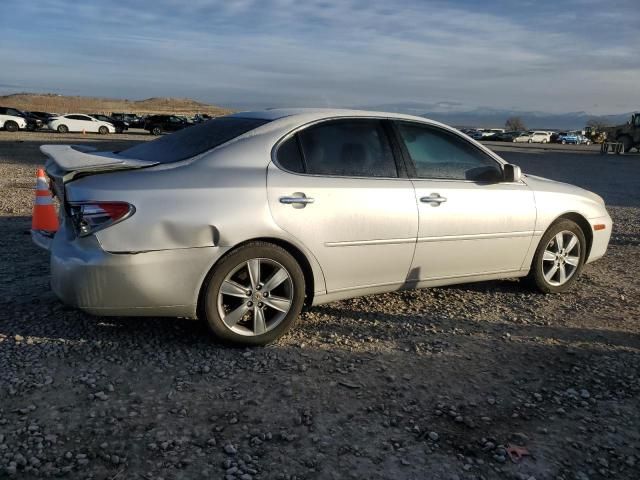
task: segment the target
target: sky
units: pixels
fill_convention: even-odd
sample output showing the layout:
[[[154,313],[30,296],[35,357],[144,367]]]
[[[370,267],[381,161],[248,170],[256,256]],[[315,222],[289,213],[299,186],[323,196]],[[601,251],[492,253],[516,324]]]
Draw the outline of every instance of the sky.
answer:
[[[594,114],[626,112],[640,108],[640,55],[637,47],[640,34],[640,0],[496,0],[492,1],[348,0],[132,0],[126,1],[0,0],[0,94],[26,91],[136,99],[158,96],[186,97],[233,108],[292,106],[373,106],[418,103],[444,110],[469,110],[479,107],[540,111],[556,113],[584,111]]]

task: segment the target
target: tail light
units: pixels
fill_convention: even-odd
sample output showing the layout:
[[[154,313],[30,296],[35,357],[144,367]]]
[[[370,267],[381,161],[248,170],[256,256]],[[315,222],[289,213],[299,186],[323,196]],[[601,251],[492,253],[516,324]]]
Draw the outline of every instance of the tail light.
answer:
[[[76,233],[80,236],[86,236],[113,225],[131,216],[135,211],[134,205],[124,202],[76,202],[70,204],[70,214]]]

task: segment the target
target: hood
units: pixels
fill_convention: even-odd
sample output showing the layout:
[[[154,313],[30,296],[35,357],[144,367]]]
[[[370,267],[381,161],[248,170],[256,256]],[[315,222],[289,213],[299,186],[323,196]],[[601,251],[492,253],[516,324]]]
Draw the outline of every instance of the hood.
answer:
[[[591,200],[599,204],[604,205],[605,203],[602,197],[595,193],[577,186],[570,184],[553,180],[538,176],[527,174],[525,174],[525,182],[534,190],[577,195],[589,198]]]

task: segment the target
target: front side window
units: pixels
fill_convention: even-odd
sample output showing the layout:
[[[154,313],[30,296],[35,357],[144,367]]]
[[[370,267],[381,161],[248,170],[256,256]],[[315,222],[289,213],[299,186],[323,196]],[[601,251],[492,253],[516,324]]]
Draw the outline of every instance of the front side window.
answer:
[[[305,173],[318,175],[337,176],[382,177],[398,177],[397,169],[391,147],[381,121],[365,119],[331,121],[312,126],[298,133],[304,163]]]
[[[502,177],[502,171],[497,162],[469,142],[451,132],[430,126],[406,122],[398,122],[399,132],[413,167],[417,178],[464,180],[483,182],[492,182],[499,181]]]

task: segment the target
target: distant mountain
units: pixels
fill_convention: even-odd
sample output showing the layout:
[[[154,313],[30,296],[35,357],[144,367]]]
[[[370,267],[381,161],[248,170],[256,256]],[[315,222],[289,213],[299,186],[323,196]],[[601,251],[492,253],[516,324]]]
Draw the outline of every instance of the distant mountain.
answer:
[[[405,102],[399,103],[360,107],[361,108],[422,116],[450,125],[462,127],[493,128],[504,127],[505,121],[510,117],[520,117],[528,129],[576,129],[583,128],[590,119],[597,119],[607,124],[614,125],[623,123],[629,120],[631,113],[604,115],[593,115],[586,112],[574,112],[558,114],[536,111],[526,111],[480,107],[471,110],[467,109],[461,104],[454,102],[423,103],[418,102]]]
[[[230,110],[217,106],[201,103],[191,99],[183,98],[160,98],[156,97],[143,100],[135,100],[74,96],[66,96],[53,94],[16,93],[0,97],[0,105],[30,111],[44,111],[60,113],[105,113],[118,112],[146,114],[157,114],[168,113],[188,115],[196,113],[206,113],[214,116],[229,113]]]

